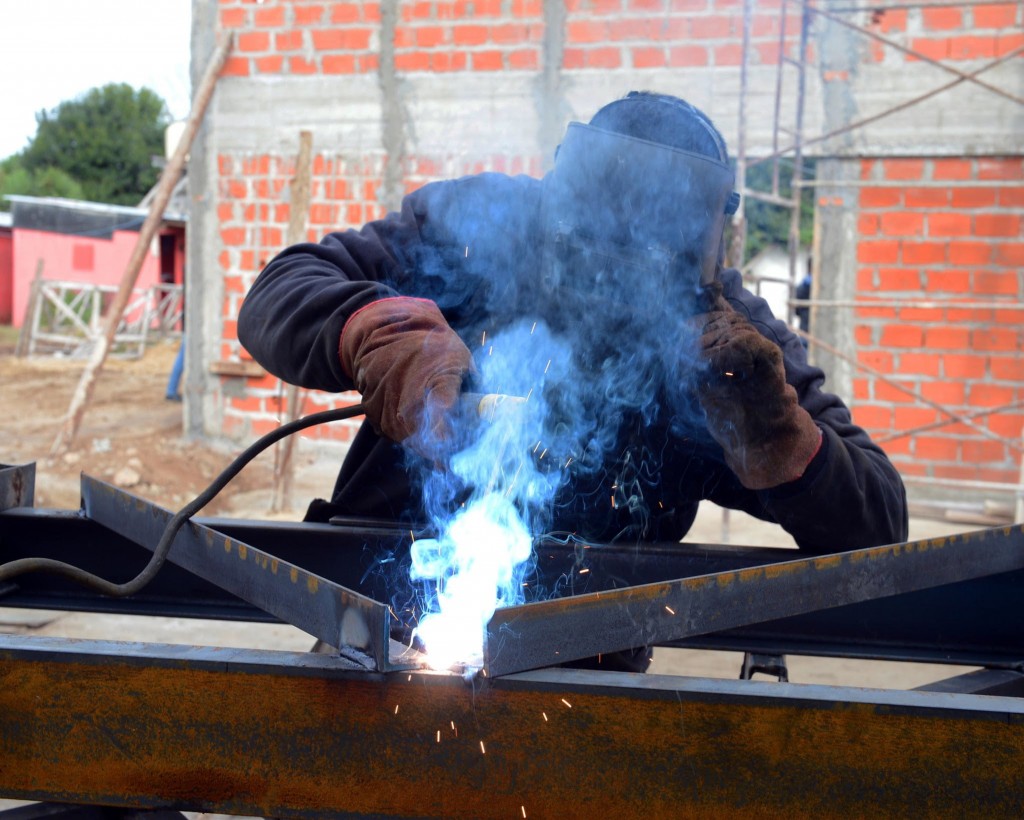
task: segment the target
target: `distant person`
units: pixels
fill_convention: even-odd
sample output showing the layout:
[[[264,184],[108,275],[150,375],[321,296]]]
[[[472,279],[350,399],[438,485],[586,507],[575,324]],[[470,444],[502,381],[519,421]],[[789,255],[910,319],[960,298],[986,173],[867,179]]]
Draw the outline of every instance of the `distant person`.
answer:
[[[183,333],[178,351],[175,357],[165,391],[165,396],[166,400],[178,402],[182,402],[182,397],[179,390],[183,371],[185,344],[185,336]]]

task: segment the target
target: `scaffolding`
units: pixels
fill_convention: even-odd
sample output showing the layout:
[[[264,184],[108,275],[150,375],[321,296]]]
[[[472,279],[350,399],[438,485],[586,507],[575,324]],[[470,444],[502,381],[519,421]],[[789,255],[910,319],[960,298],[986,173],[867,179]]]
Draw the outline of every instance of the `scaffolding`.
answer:
[[[812,0],[781,0],[770,152],[751,159],[746,111],[748,101],[753,0],[744,0],[736,169],[737,185],[744,202],[754,200],[790,210],[787,250],[789,265],[787,309],[787,323],[793,326],[796,309],[831,310],[884,307],[921,308],[968,306],[972,308],[1023,309],[1024,302],[1005,300],[894,300],[876,299],[828,300],[811,297],[797,300],[795,292],[800,249],[801,202],[804,191],[820,183],[803,179],[805,148],[825,142],[932,99],[965,82],[1022,106],[1024,99],[981,78],[982,74],[1024,52],[1023,44],[971,71],[964,71],[851,21],[845,15],[870,12],[876,22],[885,11],[936,8],[963,8],[987,4],[976,0],[895,3],[887,6],[848,5],[822,9]],[[954,75],[952,80],[869,116],[854,120],[810,138],[803,134],[809,30],[815,18],[841,26],[865,38]],[[956,423],[967,425],[975,434],[998,441],[1020,458],[1020,476],[1016,483],[906,476],[906,483],[1015,494],[1014,521],[1024,521],[1024,441],[1001,436],[976,423],[979,418],[1024,407],[1024,400],[962,414],[928,398],[807,332],[803,327],[797,331],[812,349],[823,350],[848,363],[856,370],[912,396],[916,400],[940,412],[944,419],[875,439],[880,444]],[[743,202],[733,218],[729,262],[744,273],[747,224]],[[785,127],[780,120],[784,95],[784,75],[786,71],[796,74],[796,97],[793,101],[793,126]],[[761,163],[771,163],[771,188],[765,192],[748,186],[748,170]],[[906,187],[906,182],[827,181],[829,187],[869,185],[875,187],[890,185]],[[799,19],[796,52],[789,55],[789,21],[792,15]],[[788,196],[780,185],[780,166],[783,161],[791,163],[792,169]],[[914,182],[914,187],[951,186],[953,182]],[[973,188],[1003,183],[972,180],[968,184]],[[974,523],[994,523],[984,512]],[[728,516],[723,519],[723,538],[727,540]],[[790,142],[779,147],[784,135]]]

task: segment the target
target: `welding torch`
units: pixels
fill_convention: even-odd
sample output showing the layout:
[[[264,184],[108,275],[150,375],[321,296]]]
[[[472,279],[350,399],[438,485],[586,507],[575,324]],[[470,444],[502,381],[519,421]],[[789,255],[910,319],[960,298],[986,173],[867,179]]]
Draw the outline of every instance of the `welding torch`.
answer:
[[[351,418],[366,414],[362,403],[351,406],[319,412],[284,424],[261,437],[242,452],[204,490],[172,516],[168,522],[146,566],[132,579],[123,583],[114,583],[74,565],[54,559],[37,557],[16,559],[0,566],[0,583],[29,572],[44,571],[63,576],[77,583],[112,597],[126,597],[141,591],[157,574],[165,562],[173,540],[184,523],[201,510],[247,465],[258,455],[279,440],[313,426]],[[526,399],[498,394],[465,393],[460,401],[460,410],[482,420],[491,419],[508,400],[513,405]]]

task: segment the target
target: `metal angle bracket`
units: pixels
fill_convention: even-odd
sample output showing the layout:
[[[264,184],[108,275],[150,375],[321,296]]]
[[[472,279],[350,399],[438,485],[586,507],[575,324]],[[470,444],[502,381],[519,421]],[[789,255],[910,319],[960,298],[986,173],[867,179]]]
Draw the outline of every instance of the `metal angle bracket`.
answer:
[[[22,465],[12,465],[0,464],[0,511],[20,507],[32,507],[34,503],[35,462]]]
[[[1024,569],[1024,526],[1014,525],[943,537],[812,557],[497,609],[487,626],[484,669],[493,677],[649,645],[655,645],[801,614]]]
[[[396,650],[400,645],[390,640],[390,613],[387,605],[338,584],[194,521],[188,521],[179,530],[172,543],[168,560],[311,635],[349,656],[365,658],[368,667],[379,672],[406,669],[419,664],[403,663]],[[154,549],[172,516],[170,511],[99,480],[83,474],[81,487],[82,511],[89,519],[149,550]]]

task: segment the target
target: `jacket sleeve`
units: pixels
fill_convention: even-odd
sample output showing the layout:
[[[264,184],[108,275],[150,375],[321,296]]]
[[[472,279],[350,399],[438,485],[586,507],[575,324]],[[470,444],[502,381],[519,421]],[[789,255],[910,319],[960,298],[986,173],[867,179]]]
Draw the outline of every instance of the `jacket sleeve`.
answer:
[[[908,518],[905,490],[900,476],[882,449],[859,427],[852,423],[850,411],[839,397],[822,391],[824,372],[808,364],[803,345],[784,323],[774,318],[766,302],[742,289],[738,272],[726,271],[722,275],[726,298],[735,309],[745,315],[760,332],[783,349],[787,382],[795,388],[800,403],[823,432],[822,446],[800,479],[765,491],[746,491],[742,496],[722,485],[727,497],[710,499],[725,506],[738,507],[762,519],[775,521],[792,535],[801,549],[819,554],[906,541]]]

